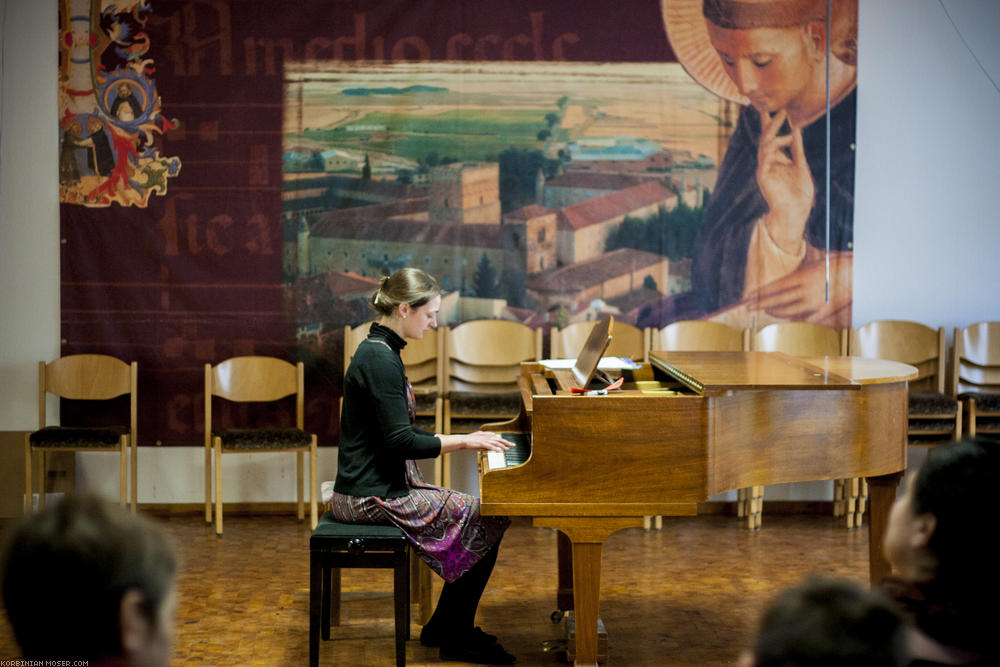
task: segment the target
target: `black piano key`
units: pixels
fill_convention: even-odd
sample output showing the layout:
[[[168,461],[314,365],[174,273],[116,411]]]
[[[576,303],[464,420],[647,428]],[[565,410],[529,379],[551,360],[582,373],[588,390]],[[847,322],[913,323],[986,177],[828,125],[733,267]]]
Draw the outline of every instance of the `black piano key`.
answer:
[[[515,444],[515,446],[505,451],[504,454],[505,462],[507,466],[519,465],[527,461],[531,454],[531,446],[530,435],[526,433],[501,433],[501,437]]]

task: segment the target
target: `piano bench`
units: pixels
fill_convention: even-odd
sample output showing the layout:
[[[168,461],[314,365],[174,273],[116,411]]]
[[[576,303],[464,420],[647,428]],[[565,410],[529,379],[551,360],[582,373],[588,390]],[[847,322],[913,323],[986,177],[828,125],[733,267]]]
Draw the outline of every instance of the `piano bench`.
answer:
[[[310,667],[318,667],[320,633],[325,641],[330,639],[331,609],[333,610],[334,625],[339,625],[340,609],[340,568],[392,568],[394,572],[394,598],[396,661],[397,666],[405,666],[406,654],[405,645],[410,636],[409,581],[409,544],[403,532],[395,526],[348,524],[335,521],[327,511],[319,521],[310,539],[309,656]]]

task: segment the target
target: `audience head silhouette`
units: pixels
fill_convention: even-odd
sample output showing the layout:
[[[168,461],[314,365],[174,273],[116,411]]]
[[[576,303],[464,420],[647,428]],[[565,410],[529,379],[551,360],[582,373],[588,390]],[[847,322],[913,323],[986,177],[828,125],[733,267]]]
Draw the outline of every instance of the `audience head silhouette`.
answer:
[[[745,654],[742,663],[746,667],[819,667],[849,665],[856,667],[897,667],[906,664],[905,636],[903,619],[891,601],[880,593],[866,590],[850,581],[813,577],[778,595],[765,610],[752,652]]]
[[[171,543],[155,523],[91,496],[69,496],[25,520],[13,533],[2,557],[2,594],[9,621],[26,660],[82,660],[92,665],[111,664],[138,667],[168,666],[173,646],[173,628],[176,603],[175,578],[178,563]]]
[[[983,511],[993,504],[1000,481],[1000,443],[986,440],[964,440],[932,449],[920,469],[908,477],[906,485],[891,509],[883,547],[896,575],[883,583],[883,588],[904,605],[920,633],[942,647],[967,654],[996,655],[993,633],[1000,619],[996,606],[1000,583],[996,573],[992,533],[984,526]]]

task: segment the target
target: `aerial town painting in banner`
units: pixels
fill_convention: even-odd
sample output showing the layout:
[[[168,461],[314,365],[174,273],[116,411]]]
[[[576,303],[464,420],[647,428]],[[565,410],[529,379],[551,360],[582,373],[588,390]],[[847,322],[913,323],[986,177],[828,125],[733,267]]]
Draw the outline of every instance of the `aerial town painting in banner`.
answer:
[[[434,275],[446,292],[440,318],[445,324],[482,318],[505,318],[545,327],[612,314],[622,321],[650,327],[663,300],[690,289],[690,265],[703,202],[711,189],[729,130],[722,101],[692,81],[678,64],[398,63],[319,68],[287,64],[283,169],[284,272],[293,297],[300,344],[324,346],[323,337],[371,318],[364,302],[381,276],[410,265]]]

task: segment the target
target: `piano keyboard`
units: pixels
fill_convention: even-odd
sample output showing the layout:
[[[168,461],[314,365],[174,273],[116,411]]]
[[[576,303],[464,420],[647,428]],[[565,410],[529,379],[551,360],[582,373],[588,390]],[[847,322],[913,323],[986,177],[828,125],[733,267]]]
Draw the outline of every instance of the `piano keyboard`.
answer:
[[[499,452],[491,451],[487,452],[487,462],[490,470],[499,469],[519,465],[527,461],[531,454],[531,446],[530,435],[526,433],[501,433],[500,435],[506,440],[513,442],[515,446],[503,452]]]

